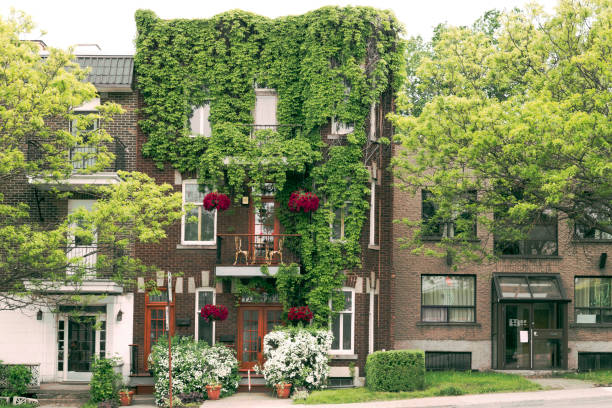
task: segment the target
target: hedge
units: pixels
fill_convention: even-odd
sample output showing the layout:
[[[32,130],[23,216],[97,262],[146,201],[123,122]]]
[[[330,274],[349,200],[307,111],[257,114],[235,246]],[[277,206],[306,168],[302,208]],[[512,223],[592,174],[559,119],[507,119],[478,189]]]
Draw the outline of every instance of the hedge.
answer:
[[[424,352],[420,350],[397,350],[395,351],[379,351],[369,355],[367,359],[365,368],[366,376],[366,385],[369,390],[374,391],[387,391],[394,392],[419,390],[424,388],[425,384],[425,363]]]

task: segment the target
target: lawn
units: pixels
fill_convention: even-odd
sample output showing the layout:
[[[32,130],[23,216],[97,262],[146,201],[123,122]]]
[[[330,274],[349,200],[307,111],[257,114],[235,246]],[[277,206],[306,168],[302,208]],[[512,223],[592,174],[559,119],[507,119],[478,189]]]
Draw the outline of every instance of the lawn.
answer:
[[[609,386],[612,385],[612,370],[603,370],[599,371],[595,371],[576,373],[563,373],[554,375],[563,378],[575,379],[594,382],[594,383],[605,386]]]
[[[501,392],[528,391],[541,390],[540,386],[520,376],[510,374],[482,372],[462,372],[447,371],[443,372],[426,372],[426,385],[425,390],[409,392],[371,392],[364,387],[330,390],[316,391],[310,394],[307,399],[294,401],[299,404],[324,404],[362,402],[380,400],[406,399],[439,396],[488,393]]]

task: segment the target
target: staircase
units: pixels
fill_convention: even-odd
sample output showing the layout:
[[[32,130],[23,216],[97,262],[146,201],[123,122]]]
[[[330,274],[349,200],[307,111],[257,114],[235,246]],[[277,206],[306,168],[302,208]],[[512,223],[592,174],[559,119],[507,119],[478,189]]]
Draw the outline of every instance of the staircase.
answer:
[[[90,399],[89,388],[89,384],[77,383],[42,383],[36,394],[39,401],[40,405],[53,405],[61,407],[76,406],[80,406],[85,403]]]
[[[238,389],[238,392],[249,392],[264,393],[268,392],[272,393],[273,390],[266,385],[265,380],[263,374],[257,374],[252,370],[241,369],[239,373],[240,373],[241,378]]]

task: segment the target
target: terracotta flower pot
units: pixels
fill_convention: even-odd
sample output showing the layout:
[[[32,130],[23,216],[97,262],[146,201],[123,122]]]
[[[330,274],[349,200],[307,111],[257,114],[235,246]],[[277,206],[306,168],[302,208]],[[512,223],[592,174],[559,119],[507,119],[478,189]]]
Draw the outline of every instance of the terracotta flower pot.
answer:
[[[220,397],[221,385],[206,385],[207,395],[209,400],[218,400]]]
[[[277,394],[278,398],[288,398],[289,396],[292,384],[290,383],[280,383],[276,385]]]
[[[120,391],[119,393],[121,406],[127,406],[131,405],[132,399],[132,397],[134,393],[134,391],[130,391],[126,392]]]

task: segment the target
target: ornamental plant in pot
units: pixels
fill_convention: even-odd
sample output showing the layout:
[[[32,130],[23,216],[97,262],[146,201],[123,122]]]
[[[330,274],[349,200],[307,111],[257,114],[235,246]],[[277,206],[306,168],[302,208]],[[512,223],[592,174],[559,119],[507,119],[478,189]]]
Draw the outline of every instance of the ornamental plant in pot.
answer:
[[[215,192],[211,192],[206,194],[203,200],[203,206],[207,211],[211,211],[216,209],[220,211],[226,210],[230,205],[230,200],[226,194]]]
[[[301,322],[307,324],[313,319],[313,314],[310,310],[308,306],[301,306],[297,307],[291,307],[288,313],[288,318],[293,324],[297,324]]]
[[[119,394],[120,402],[121,406],[127,406],[131,405],[132,399],[134,392],[133,390],[130,390],[126,388],[121,388],[123,389],[119,390]]]
[[[310,192],[305,192],[301,190],[293,192],[290,197],[288,204],[288,209],[292,212],[300,213],[298,212],[302,211],[305,213],[313,212],[317,210],[319,206],[319,199],[314,193]]]
[[[205,389],[206,387],[207,395],[209,400],[219,400],[222,386],[218,376],[213,372],[209,372],[204,378],[206,384]]]
[[[222,321],[226,319],[228,315],[228,309],[223,305],[206,304],[201,310],[201,315],[207,322],[216,321]]]
[[[277,384],[276,385],[276,390],[278,398],[288,398],[290,394],[292,383],[282,382]]]

